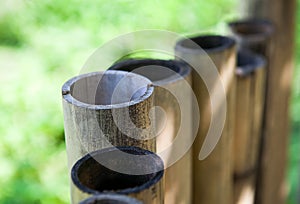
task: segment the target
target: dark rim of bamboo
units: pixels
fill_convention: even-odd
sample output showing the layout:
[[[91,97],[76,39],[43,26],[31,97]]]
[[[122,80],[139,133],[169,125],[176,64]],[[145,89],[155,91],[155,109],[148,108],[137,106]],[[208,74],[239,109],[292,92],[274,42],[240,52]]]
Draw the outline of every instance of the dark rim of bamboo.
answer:
[[[239,50],[237,54],[237,63],[236,74],[239,76],[247,76],[251,74],[257,70],[258,69],[265,68],[266,62],[265,58],[263,56],[259,55],[247,50]]]
[[[93,196],[82,201],[78,204],[141,204],[143,203],[133,198],[127,196],[115,194],[99,194],[94,196]]]
[[[185,63],[181,61],[173,60],[168,60],[148,59],[130,59],[118,62],[109,68],[109,70],[119,70],[131,72],[138,68],[140,68],[144,66],[149,66],[153,65],[162,67],[166,68],[170,70],[171,71],[160,76],[153,76],[153,78],[150,74],[146,74],[140,73],[144,76],[148,78],[157,85],[163,85],[177,80],[181,78],[181,77],[185,77],[189,75],[191,71],[191,68]]]
[[[128,146],[122,147],[111,147],[99,150],[86,155],[77,161],[72,168],[71,173],[71,178],[76,187],[82,191],[86,193],[93,194],[97,194],[101,193],[110,192],[121,194],[127,194],[138,193],[142,191],[147,189],[155,184],[160,181],[164,173],[164,165],[162,160],[159,156],[152,152],[138,147]],[[115,154],[118,150],[129,154],[136,155],[147,155],[147,161],[142,161],[145,162],[142,167],[148,168],[151,164],[151,169],[155,169],[157,171],[151,174],[137,175],[130,175],[116,172],[102,165],[97,161],[97,157],[98,157],[104,154]],[[117,159],[122,160],[120,158],[114,157],[114,162],[118,163]],[[93,172],[89,172],[92,168]],[[142,164],[137,164],[140,166]]]
[[[233,38],[225,36],[217,35],[200,35],[202,36],[197,36],[186,38],[180,40],[176,43],[175,50],[179,50],[180,52],[185,51],[183,52],[194,53],[203,53],[203,51],[210,53],[223,52],[223,51],[232,47],[235,46],[235,41]],[[201,48],[203,49],[198,49]]]
[[[68,80],[62,87],[62,94],[64,99],[69,103],[82,107],[96,110],[107,109],[120,108],[127,107],[132,105],[137,104],[147,99],[153,94],[154,90],[152,83],[149,79],[140,75],[128,72],[116,71],[110,70],[103,72],[95,72],[79,75]],[[117,81],[122,77],[127,77],[138,80],[140,82],[144,83],[145,90],[135,90],[137,91],[131,99],[130,101],[110,104],[104,104],[90,103],[86,102],[83,98],[74,95],[73,90],[77,83],[83,80],[98,80],[105,75],[109,77],[109,85],[116,86]],[[90,87],[87,85],[81,87],[80,88],[78,84],[78,88],[86,89],[95,88],[95,97],[96,95],[97,87]],[[130,88],[137,88],[133,85],[129,87]],[[128,87],[125,87],[123,88],[128,89]],[[102,78],[99,82],[101,83]],[[133,81],[135,80],[130,80]],[[110,94],[112,93],[107,93]]]
[[[229,27],[234,34],[241,37],[246,38],[249,40],[257,41],[258,40],[264,40],[269,37],[273,34],[274,30],[273,24],[269,21],[264,19],[243,19],[245,20],[241,20],[230,22],[228,23]]]

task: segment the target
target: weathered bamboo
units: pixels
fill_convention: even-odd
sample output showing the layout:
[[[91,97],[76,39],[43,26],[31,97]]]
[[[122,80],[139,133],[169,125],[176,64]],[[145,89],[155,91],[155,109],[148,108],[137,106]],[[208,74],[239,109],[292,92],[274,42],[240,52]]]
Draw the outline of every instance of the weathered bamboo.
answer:
[[[108,71],[104,72],[97,72],[80,75],[71,79],[64,84],[62,90],[65,134],[69,169],[79,158],[88,153],[103,148],[111,146],[136,146],[150,150],[155,151],[155,139],[152,135],[151,120],[149,116],[149,112],[153,105],[153,88],[151,81],[142,76],[133,73],[113,71]]]
[[[181,62],[173,60],[136,59],[133,59],[120,62],[111,67],[110,69],[128,71],[140,74],[150,79],[155,87],[154,105],[162,110],[166,115],[161,114],[162,112],[157,109],[156,117],[157,137],[157,152],[159,155],[163,155],[166,169],[165,174],[165,203],[190,204],[192,197],[192,151],[189,145],[191,145],[193,140],[192,129],[192,123],[191,119],[192,111],[191,101],[192,101],[190,83],[191,85],[191,69],[185,64]],[[170,158],[182,153],[183,157],[179,160],[172,158]],[[171,146],[175,139],[181,144],[178,150],[178,145]],[[171,148],[170,151],[166,149]]]
[[[127,196],[115,194],[100,194],[98,195],[93,196],[89,198],[88,198],[78,204],[142,204],[141,202],[133,198]]]
[[[93,195],[104,193],[113,193],[126,195],[137,199],[146,204],[162,204],[163,202],[162,179],[164,171],[164,167],[163,162],[159,156],[154,153],[147,150],[132,146],[130,147],[112,147],[99,150],[86,155],[76,162],[71,171],[72,185],[72,202],[75,204]]]
[[[234,40],[230,38],[221,36],[199,36],[194,38],[180,40],[176,45],[175,49],[177,58],[184,60],[188,63],[195,69],[201,69],[210,72],[210,69],[217,69],[226,92],[227,102],[227,114],[224,128],[220,139],[213,151],[205,160],[199,162],[198,156],[209,127],[211,119],[211,108],[210,97],[204,82],[198,74],[194,69],[192,73],[193,89],[198,101],[200,116],[199,130],[193,146],[193,203],[217,204],[221,203],[226,204],[232,204],[232,179],[231,175],[232,169],[232,161],[231,157],[232,143],[232,138],[234,130],[234,124],[235,80],[236,49]],[[220,104],[224,104],[225,101],[220,101]],[[203,50],[209,54],[206,55]],[[210,63],[211,59],[214,65]]]
[[[234,176],[234,203],[239,204],[254,204],[255,188],[255,182],[257,171],[259,150],[261,138],[262,122],[265,98],[265,67],[266,63],[263,57],[247,51],[239,51],[237,59],[237,67],[236,71],[237,75],[236,90],[236,107],[235,111],[236,122],[234,136],[233,156],[234,162],[234,168],[233,172]]]
[[[271,42],[265,45],[270,48],[272,52],[266,56],[268,63],[266,102],[266,106],[263,131],[263,140],[261,152],[261,160],[259,170],[259,178],[258,176],[256,203],[261,204],[277,203],[281,204],[285,203],[287,192],[285,182],[285,174],[287,162],[287,152],[289,133],[289,103],[292,77],[293,67],[294,40],[295,26],[296,0],[249,0],[243,2],[243,11],[242,15],[247,18],[262,18],[270,20],[274,25],[274,33],[271,37]]]

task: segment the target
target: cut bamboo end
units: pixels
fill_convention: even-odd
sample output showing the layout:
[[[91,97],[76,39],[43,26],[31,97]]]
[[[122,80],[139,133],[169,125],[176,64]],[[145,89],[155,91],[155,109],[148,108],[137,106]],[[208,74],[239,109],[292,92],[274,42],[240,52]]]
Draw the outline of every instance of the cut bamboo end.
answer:
[[[262,69],[266,68],[266,61],[264,57],[247,50],[239,50],[237,54],[237,63],[236,74],[240,77],[245,77],[250,75],[257,71],[257,70],[262,68]]]
[[[265,71],[266,63],[265,59],[261,56],[245,50],[240,50],[237,59],[237,68],[236,101],[236,108],[235,110],[237,122],[235,126],[233,154],[234,164],[233,174],[234,180],[234,203],[238,204],[241,203],[253,203],[255,194],[255,181],[257,174],[259,153],[260,151],[260,144],[262,133],[262,125],[265,100]]]
[[[129,59],[117,63],[108,69],[111,70],[118,70],[130,72],[142,75],[151,80],[153,84],[161,86],[169,84],[188,77],[191,71],[190,67],[186,64],[182,62],[174,60],[168,60],[148,59]]]
[[[165,203],[191,203],[192,195],[192,153],[191,146],[193,142],[192,120],[192,90],[190,86],[191,82],[191,68],[183,62],[175,60],[138,59],[129,59],[115,64],[109,69],[116,70],[122,70],[140,74],[150,79],[155,87],[154,107],[158,107],[155,115],[157,135],[156,140],[157,150],[157,154],[161,155],[166,167],[165,176]]]
[[[273,25],[270,21],[262,19],[246,19],[244,20],[234,21],[228,24],[233,36],[235,37],[238,43],[239,48],[242,50],[248,49],[264,56],[269,55],[270,49],[269,51],[267,46],[270,39],[274,31],[274,29]]]
[[[115,194],[103,194],[101,195],[96,195],[86,199],[83,201],[78,204],[141,204],[143,203],[133,198],[127,196]]]
[[[135,146],[150,150],[155,152],[155,140],[152,129],[150,111],[153,106],[153,95],[154,89],[150,80],[142,76],[133,73],[114,71],[107,71],[105,72],[98,72],[85,74],[74,77],[65,83],[62,88],[65,134],[68,159],[69,168],[80,158],[87,153],[110,146]]]
[[[206,35],[201,36],[196,36],[185,39],[179,40],[176,45],[175,48],[178,52],[197,53],[203,53],[204,50],[207,54],[211,53],[217,53],[231,48],[235,46],[235,41],[231,38],[223,36],[217,35]],[[203,49],[199,49],[199,47],[201,48]]]
[[[108,71],[104,72],[96,72],[80,75],[73,78],[68,81],[63,85],[62,89],[62,93],[63,97],[67,102],[75,104],[82,107],[88,107],[96,109],[120,108],[136,104],[149,97],[153,91],[152,83],[147,78],[131,73],[125,72]],[[123,87],[124,83],[128,86]],[[115,95],[120,94],[122,95]]]
[[[175,48],[176,55],[179,59],[184,60],[195,69],[202,70],[206,74],[203,79],[194,70],[193,74],[193,89],[198,101],[201,120],[199,124],[195,124],[199,129],[193,148],[194,153],[193,158],[193,179],[193,203],[200,203],[215,204],[219,203],[232,204],[232,161],[231,157],[232,143],[232,138],[234,130],[235,121],[234,117],[235,97],[235,80],[236,48],[234,39],[228,37],[215,35],[197,36],[178,41]],[[225,90],[226,98],[221,100],[214,98],[218,108],[227,102],[227,113],[224,128],[220,140],[215,141],[215,147],[212,140],[210,145],[215,148],[204,161],[198,161],[198,156],[206,138],[207,133],[209,130],[212,114],[210,94],[214,93],[209,94],[204,80],[209,81],[210,86],[215,87],[218,80],[222,80],[222,85]],[[217,69],[219,78],[209,75],[212,69]],[[219,113],[219,108],[217,112]]]
[[[162,180],[164,169],[163,161],[155,153],[136,147],[112,147],[99,150],[85,156],[76,162],[71,171],[72,187],[72,199],[73,203],[77,203],[90,196],[102,193],[116,193],[130,196],[140,200],[146,204],[156,204],[163,203]]]

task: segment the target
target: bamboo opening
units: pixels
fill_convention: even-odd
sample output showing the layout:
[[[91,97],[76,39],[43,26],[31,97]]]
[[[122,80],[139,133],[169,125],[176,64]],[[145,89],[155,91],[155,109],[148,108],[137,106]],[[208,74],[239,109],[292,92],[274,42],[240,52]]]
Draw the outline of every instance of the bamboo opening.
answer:
[[[99,194],[101,195],[96,195],[85,200],[79,203],[82,204],[142,204],[141,202],[133,198],[127,196],[115,194],[102,194],[104,195]]]
[[[266,63],[265,59],[261,56],[253,53],[249,51],[241,50],[240,50],[237,55],[237,67],[236,71],[237,75],[241,76],[245,76],[250,74],[254,72],[257,69],[265,67]]]
[[[79,103],[83,103],[91,105],[118,105],[130,102],[137,102],[148,96],[152,88],[150,88],[151,83],[148,79],[141,76],[126,72],[107,71],[105,72],[97,72],[81,75],[72,79],[63,85],[63,95],[69,94],[73,103],[75,98]]]
[[[268,21],[267,20],[249,19],[250,20],[245,20],[237,21],[229,23],[229,26],[234,34],[239,35],[242,37],[254,37],[252,38],[259,37],[266,37],[270,36],[273,32],[273,28],[272,24]]]
[[[224,36],[214,35],[209,35],[207,36],[199,36],[181,40],[176,44],[176,49],[183,49],[187,51],[202,51],[202,50],[198,48],[200,47],[207,52],[215,52],[224,50],[229,48],[230,47],[235,45],[235,43],[233,39]]]
[[[82,191],[88,193],[93,194],[105,192],[114,192],[122,194],[127,194],[138,193],[157,183],[163,177],[163,161],[158,156],[151,152],[137,147],[121,147],[115,148],[114,147],[100,150],[87,155],[80,159],[73,167],[71,171],[72,182]],[[112,169],[118,169],[119,167],[131,169],[140,172],[153,172],[153,173],[138,175],[131,175],[118,172]],[[133,155],[132,157],[125,157],[119,153],[121,152]],[[147,160],[143,157],[139,157],[139,155],[147,155]],[[102,161],[109,166],[109,168],[103,165]]]
[[[128,59],[130,60],[125,60],[117,63],[108,69],[113,70],[119,70],[136,73],[146,77],[156,84],[158,83],[163,84],[168,83],[174,79],[178,79],[178,75],[181,76],[185,76],[189,74],[190,70],[183,62],[181,62],[173,60],[166,60],[146,59]]]

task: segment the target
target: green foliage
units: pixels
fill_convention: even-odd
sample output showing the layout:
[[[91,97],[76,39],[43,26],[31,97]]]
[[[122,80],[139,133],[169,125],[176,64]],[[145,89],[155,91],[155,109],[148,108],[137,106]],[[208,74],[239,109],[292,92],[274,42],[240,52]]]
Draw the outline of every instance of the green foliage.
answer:
[[[23,35],[17,22],[15,22],[13,17],[10,15],[5,15],[4,17],[0,18],[0,45],[4,45],[16,47],[20,47],[24,42],[25,40]]]

